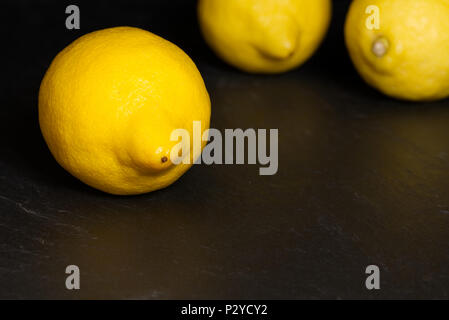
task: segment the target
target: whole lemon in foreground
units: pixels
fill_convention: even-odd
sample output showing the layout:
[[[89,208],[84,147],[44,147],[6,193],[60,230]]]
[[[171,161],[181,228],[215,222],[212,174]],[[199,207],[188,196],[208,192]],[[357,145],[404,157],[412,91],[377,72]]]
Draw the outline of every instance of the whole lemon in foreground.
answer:
[[[174,129],[185,129],[192,135],[193,121],[201,121],[202,131],[209,129],[210,113],[210,100],[202,78],[194,63],[183,51],[173,44],[149,32],[137,28],[117,27],[90,33],[76,40],[56,56],[42,81],[39,94],[39,120],[43,135],[52,153],[61,166],[88,185],[109,193],[123,195],[140,194],[166,187],[175,181],[190,168],[191,164],[200,154],[201,150],[189,154],[190,164],[174,165],[170,158],[171,149],[180,142],[169,139]]]
[[[331,14],[331,0],[200,0],[198,4],[198,15],[202,32],[207,42],[219,56],[230,64],[244,71],[255,73],[278,73],[290,70],[304,63],[316,50],[324,37],[329,25]]]
[[[434,100],[449,97],[449,0],[354,0],[351,6],[347,18],[345,29],[346,43],[351,57],[355,66],[366,82],[386,94],[395,98],[411,100]]]

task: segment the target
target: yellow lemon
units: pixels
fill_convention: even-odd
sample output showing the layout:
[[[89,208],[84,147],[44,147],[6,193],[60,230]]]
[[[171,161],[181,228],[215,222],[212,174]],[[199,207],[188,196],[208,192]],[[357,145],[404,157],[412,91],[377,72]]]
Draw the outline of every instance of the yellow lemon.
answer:
[[[324,37],[329,25],[331,14],[331,0],[200,0],[198,4],[198,15],[202,32],[207,42],[219,56],[230,64],[244,71],[255,73],[278,73],[290,70],[304,63],[316,50]]]
[[[170,158],[171,151],[179,142],[170,140],[174,129],[185,129],[192,135],[193,121],[201,121],[203,131],[209,128],[210,114],[210,100],[202,78],[194,63],[183,51],[173,44],[149,32],[137,28],[117,27],[90,33],[76,40],[57,55],[42,80],[39,95],[39,118],[41,130],[50,150],[60,165],[86,184],[109,193],[121,195],[140,194],[166,187],[175,181],[188,170],[201,151],[189,154],[191,164],[174,165]]]
[[[449,0],[353,0],[347,18],[345,28],[346,43],[351,57],[356,68],[367,83],[384,93],[395,98],[418,101],[423,100],[434,100],[449,97]]]

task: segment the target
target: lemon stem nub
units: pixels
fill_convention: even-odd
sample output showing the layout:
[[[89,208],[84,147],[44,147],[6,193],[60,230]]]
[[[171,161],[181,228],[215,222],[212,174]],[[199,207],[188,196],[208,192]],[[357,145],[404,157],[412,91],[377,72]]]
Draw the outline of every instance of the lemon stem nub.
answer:
[[[161,158],[161,162],[164,163],[168,161],[168,158],[165,156]]]
[[[389,43],[387,39],[382,37],[383,38],[379,38],[373,43],[372,50],[373,54],[378,57],[380,58],[384,56],[387,52],[389,48]]]

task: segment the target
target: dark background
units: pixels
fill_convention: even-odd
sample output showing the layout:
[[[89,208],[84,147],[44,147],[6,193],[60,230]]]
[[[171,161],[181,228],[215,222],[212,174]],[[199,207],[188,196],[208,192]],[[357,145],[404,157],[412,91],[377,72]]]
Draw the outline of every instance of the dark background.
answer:
[[[383,96],[366,86],[353,69],[344,46],[343,23],[349,1],[335,1],[333,22],[327,38],[318,53],[301,68],[282,75],[262,76],[244,74],[220,62],[203,42],[197,26],[194,1],[64,1],[15,1],[2,1],[2,50],[0,192],[0,298],[102,298],[183,299],[412,298],[449,298],[449,101],[421,104],[396,101]],[[141,27],[164,37],[183,48],[197,64],[204,78],[212,99],[212,128],[279,128],[279,173],[274,176],[258,176],[258,166],[196,166],[171,187],[146,195],[130,197],[111,196],[88,187],[66,173],[51,156],[40,133],[37,116],[37,97],[40,81],[54,56],[77,37],[94,30],[121,25]],[[65,290],[65,267],[72,263],[81,268],[81,291]],[[376,263],[381,269],[381,291],[365,290],[365,267]],[[79,4],[81,12],[81,31],[65,30],[65,6]]]

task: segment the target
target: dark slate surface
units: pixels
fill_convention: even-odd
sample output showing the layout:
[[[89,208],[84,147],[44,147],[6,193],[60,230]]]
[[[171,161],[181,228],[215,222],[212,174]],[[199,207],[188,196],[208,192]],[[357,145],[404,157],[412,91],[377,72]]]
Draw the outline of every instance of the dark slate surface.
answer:
[[[6,1],[3,5],[8,17],[0,31],[4,46],[2,50],[0,189],[0,298],[147,298],[151,299],[194,298],[332,298],[449,298],[449,100],[427,104],[406,103],[386,98],[363,84],[350,63],[343,42],[342,27],[348,1],[337,1],[332,28],[327,39],[317,55],[299,70],[277,76],[246,75],[223,64],[209,51],[198,32],[193,1],[114,1],[81,2],[81,31],[69,31],[64,28],[66,2],[34,1]],[[257,166],[196,166],[170,188],[143,196],[115,197],[94,190],[82,184],[59,167],[50,154],[40,134],[37,118],[37,94],[41,78],[52,59],[62,48],[81,35],[93,30],[119,25],[132,25],[150,30],[178,44],[192,57],[203,74],[213,102],[212,126],[216,128],[279,128],[279,173],[273,177],[260,177]],[[376,263],[381,269],[381,290],[374,292],[364,289],[365,266]],[[81,291],[65,290],[65,266],[77,264],[81,270]]]

